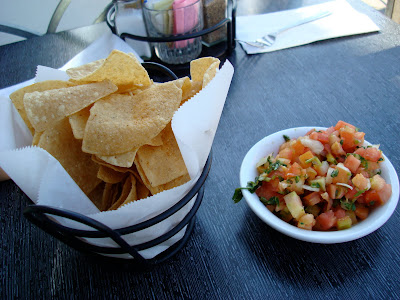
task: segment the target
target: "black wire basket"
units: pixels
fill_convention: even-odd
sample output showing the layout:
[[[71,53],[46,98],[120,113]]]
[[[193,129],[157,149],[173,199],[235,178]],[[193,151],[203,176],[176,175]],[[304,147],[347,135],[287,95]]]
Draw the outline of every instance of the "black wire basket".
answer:
[[[195,215],[202,201],[204,190],[204,184],[209,172],[211,165],[211,153],[198,180],[185,196],[174,205],[165,211],[143,222],[130,226],[117,229],[113,229],[98,221],[79,213],[49,206],[37,205],[30,205],[25,208],[23,212],[24,216],[32,223],[47,233],[69,246],[83,253],[96,257],[97,259],[125,263],[130,263],[147,266],[156,264],[165,261],[174,255],[184,246],[193,230],[195,219]],[[124,236],[140,231],[155,225],[172,216],[177,213],[191,201],[195,197],[196,197],[192,206],[189,211],[178,224],[167,232],[152,240],[140,244],[130,245],[124,240]],[[170,70],[164,66],[157,63],[149,62],[141,63],[149,73],[154,81],[157,75],[157,82],[177,79],[177,76]],[[156,256],[150,259],[146,259],[138,252],[161,244],[174,236],[182,230],[186,225],[186,230],[182,238],[180,239],[171,246]],[[68,227],[59,223],[55,218],[63,218],[74,221],[92,228],[94,230],[81,230]],[[115,242],[116,246],[112,247],[99,246],[89,242],[86,238],[92,240],[108,238]],[[125,258],[120,258],[122,254]]]

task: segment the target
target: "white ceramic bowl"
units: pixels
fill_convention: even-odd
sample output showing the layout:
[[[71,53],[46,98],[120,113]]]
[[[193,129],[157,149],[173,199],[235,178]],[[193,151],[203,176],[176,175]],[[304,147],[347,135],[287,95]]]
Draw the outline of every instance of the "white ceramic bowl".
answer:
[[[247,190],[242,190],[246,202],[258,217],[271,227],[286,235],[303,241],[326,244],[340,243],[354,240],[366,236],[381,227],[390,217],[396,208],[399,198],[399,181],[395,169],[386,156],[384,156],[384,161],[380,163],[382,173],[381,175],[388,183],[392,185],[392,195],[388,201],[382,206],[375,208],[366,219],[361,221],[347,230],[325,232],[317,231],[310,231],[298,228],[282,220],[269,211],[261,202],[256,194],[252,194]],[[314,128],[317,130],[326,129],[321,127],[298,127],[277,132],[266,137],[254,145],[245,156],[240,169],[240,186],[245,187],[248,181],[254,181],[258,174],[255,166],[259,159],[271,153],[277,154],[280,146],[284,141],[283,135],[293,138],[303,136],[310,130]]]

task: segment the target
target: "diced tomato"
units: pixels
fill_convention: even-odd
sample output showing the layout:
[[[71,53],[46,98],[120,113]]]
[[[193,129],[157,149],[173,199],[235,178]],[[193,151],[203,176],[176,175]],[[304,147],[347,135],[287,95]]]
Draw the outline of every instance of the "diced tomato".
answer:
[[[311,133],[315,132],[315,129],[314,128],[310,130],[304,135],[307,136],[311,134]]]
[[[362,220],[366,219],[369,214],[369,208],[364,206],[365,205],[357,205],[356,203],[356,208],[355,213],[358,218]]]
[[[366,165],[366,171],[368,172],[376,170],[380,168],[379,165],[379,163],[377,162],[367,161],[365,165]]]
[[[365,149],[364,155],[363,157],[367,160],[374,162],[378,162],[379,159],[382,158],[382,155],[380,150],[374,147],[369,147]]]
[[[385,203],[390,199],[392,192],[392,188],[390,184],[385,184],[385,185],[382,189],[378,191],[378,193],[380,197],[380,202],[379,204],[381,205]]]
[[[339,206],[337,207],[333,210],[336,218],[338,219],[342,218],[346,216],[346,211],[342,208]]]
[[[324,144],[324,149],[327,154],[332,152],[330,145],[331,144]]]
[[[333,199],[340,199],[345,195],[347,190],[345,187],[336,185],[334,184],[330,184],[326,187],[329,197]]]
[[[365,204],[365,196],[366,195],[362,194],[358,197],[357,196],[356,203],[362,204]]]
[[[275,192],[279,191],[278,190],[278,186],[280,181],[279,177],[280,178],[284,176],[283,173],[282,173],[278,171],[274,171],[269,174],[270,178],[274,178],[275,179],[271,179],[268,183],[268,188]],[[263,184],[267,184],[267,182],[263,182]]]
[[[316,223],[314,227],[314,228],[318,230],[325,231],[330,229],[334,226],[335,226],[337,220],[333,211],[331,210],[328,211],[323,213],[321,213],[316,219]]]
[[[356,145],[355,140],[355,129],[346,126],[340,129],[340,135],[342,142],[342,146],[345,152],[352,152],[355,150],[358,143],[358,140]]]
[[[355,142],[353,142],[357,145],[359,145],[363,144],[364,140],[365,133],[363,132],[359,132],[361,131],[357,132],[354,134]]]
[[[299,156],[305,152],[305,148],[303,144],[302,144],[300,140],[296,140],[295,142],[291,144],[291,147],[294,151],[294,156],[298,157]]]
[[[369,173],[364,169],[366,168],[360,167],[359,167],[355,173],[358,174],[362,174],[364,177],[369,178]]]
[[[347,184],[351,176],[351,172],[344,169],[345,168],[339,167],[337,166],[335,170],[337,171],[337,176],[336,176],[332,178],[332,183],[336,184],[337,183],[343,183]]]
[[[337,130],[338,130],[346,126],[350,127],[351,128],[356,129],[356,127],[355,126],[341,120],[340,119],[334,127],[336,131]]]
[[[292,161],[293,157],[294,157],[294,153],[293,153],[294,151],[289,147],[287,147],[279,151],[278,157],[279,156],[281,158],[285,158],[291,161]]]
[[[307,152],[303,154],[298,157],[301,167],[306,169],[307,168],[312,166],[312,163],[310,162],[306,162],[306,161],[311,159],[315,156],[314,155],[311,151],[307,151]]]
[[[315,224],[316,222],[314,218],[314,215],[310,214],[304,214],[303,216],[299,218],[297,227],[308,230],[312,230],[312,228]]]
[[[357,199],[363,194],[359,193],[359,190],[354,187],[352,188],[354,189],[348,189],[348,190],[345,195],[346,199],[353,200]],[[356,196],[357,194],[357,198]]]
[[[299,176],[302,175],[302,167],[296,162],[294,162],[290,167],[288,170],[286,174],[286,178],[291,177]]]
[[[286,148],[290,147],[290,141],[288,141],[280,145],[279,150],[280,151]]]
[[[352,155],[348,155],[344,163],[344,166],[348,168],[352,173],[356,173],[357,170],[361,163],[361,161],[356,158],[356,157]]]
[[[364,190],[369,188],[370,183],[369,179],[365,177],[361,174],[356,174],[351,180],[355,187],[357,187],[358,190]]]
[[[312,206],[316,204],[321,202],[320,192],[313,192],[308,195],[303,197],[304,203],[308,206]]]
[[[335,130],[336,129],[332,126],[328,128],[325,130],[326,135],[327,133],[328,135],[328,136],[334,132]]]
[[[311,138],[309,139],[317,140],[321,142],[322,144],[326,144],[329,143],[329,135],[327,133],[323,132],[317,132],[315,131],[311,133],[309,137]]]
[[[271,183],[272,182],[268,182],[264,181],[260,187],[256,190],[256,194],[260,197],[262,197],[268,200],[272,197],[276,196],[279,197],[277,198],[282,197],[282,195],[276,192]]]
[[[377,191],[373,190],[368,190],[370,191],[365,192],[365,203],[370,206],[372,206],[380,202],[380,197]]]
[[[364,158],[369,161],[376,162],[378,162],[381,157],[382,159],[382,154],[380,150],[374,147],[370,147],[364,148],[362,147],[355,150],[356,155],[357,154],[358,154]]]
[[[382,205],[388,201],[391,196],[392,192],[392,189],[390,184],[385,184],[383,188],[382,189],[378,191],[374,190],[370,190],[365,193],[365,203],[371,206],[378,206]]]

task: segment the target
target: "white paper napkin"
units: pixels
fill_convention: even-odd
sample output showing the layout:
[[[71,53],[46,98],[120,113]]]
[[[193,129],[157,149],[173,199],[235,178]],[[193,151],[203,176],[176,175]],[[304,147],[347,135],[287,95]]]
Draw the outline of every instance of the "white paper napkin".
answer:
[[[245,16],[237,17],[236,26],[236,36],[238,40],[253,41],[269,33],[274,32],[297,21],[311,16],[324,11],[329,11],[333,14],[323,18],[288,30],[279,34],[274,45],[262,49],[248,45],[242,42],[239,42],[247,54],[253,54],[269,52],[307,44],[321,40],[364,33],[379,31],[379,27],[366,15],[358,12],[348,3],[344,0],[339,0],[327,2],[322,4],[304,7],[296,9],[261,15]]]
[[[217,73],[214,79],[201,91],[182,106],[175,114],[172,121],[172,127],[190,175],[192,180],[183,185],[148,198],[133,202],[115,211],[100,212],[80,189],[60,164],[47,152],[37,147],[31,147],[32,136],[8,97],[9,94],[19,88],[37,81],[52,79],[63,79],[65,75],[65,69],[87,63],[102,58],[106,58],[111,50],[116,49],[126,52],[134,52],[127,44],[116,36],[111,34],[106,34],[75,57],[59,70],[38,66],[36,78],[0,91],[0,174],[5,180],[7,175],[26,193],[29,198],[37,204],[53,206],[78,212],[99,221],[108,226],[115,229],[133,225],[149,219],[168,209],[179,201],[193,187],[200,175],[208,157],[233,75],[233,67],[228,60]],[[164,234],[173,228],[185,217],[192,207],[196,198],[196,196],[178,212],[158,224],[135,233],[123,237],[131,245],[146,242]],[[186,231],[185,226],[181,231],[160,245],[141,251],[140,254],[145,258],[152,258],[166,249],[181,239]],[[82,224],[55,217],[64,226],[80,229],[91,229]],[[95,245],[112,247],[116,245],[112,240],[107,239],[86,239]],[[122,254],[121,258],[130,258]],[[2,169],[6,172],[1,175]]]

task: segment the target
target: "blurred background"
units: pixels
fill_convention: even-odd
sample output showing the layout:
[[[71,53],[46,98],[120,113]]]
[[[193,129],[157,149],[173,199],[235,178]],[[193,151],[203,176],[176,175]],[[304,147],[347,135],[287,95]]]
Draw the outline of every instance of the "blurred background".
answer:
[[[111,0],[0,0],[0,46],[45,34],[58,32],[81,27],[105,21],[107,11],[113,4]],[[252,3],[257,2],[258,7],[262,1],[266,8],[265,10],[270,12],[299,7],[302,0],[238,0],[238,14],[251,14]],[[392,18],[396,22],[400,23],[400,0],[362,0],[370,6]],[[316,4],[327,1],[316,0]]]

